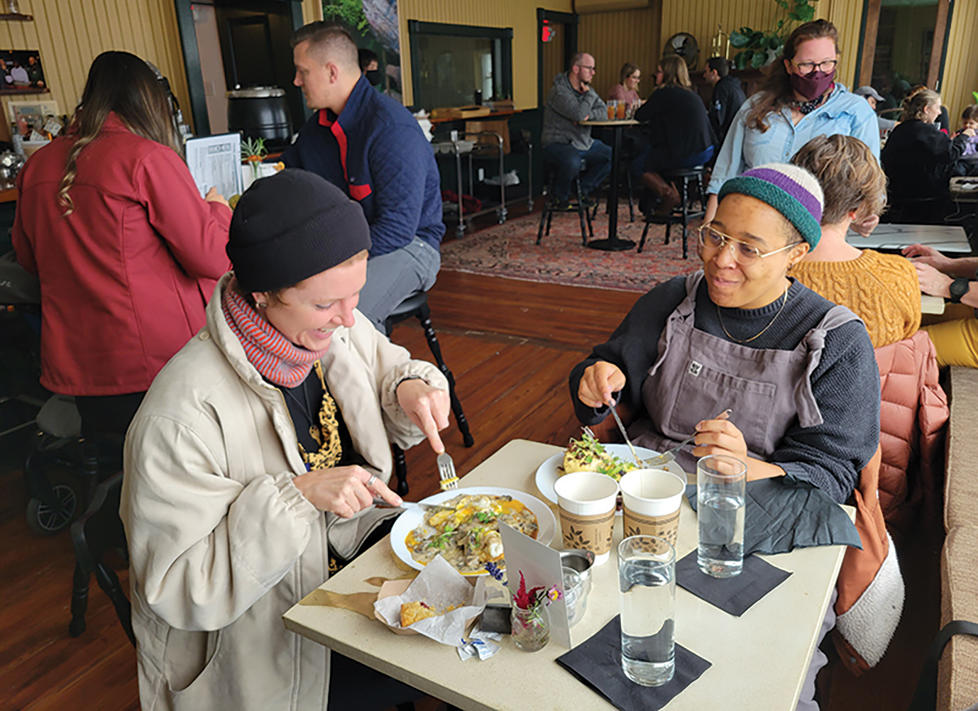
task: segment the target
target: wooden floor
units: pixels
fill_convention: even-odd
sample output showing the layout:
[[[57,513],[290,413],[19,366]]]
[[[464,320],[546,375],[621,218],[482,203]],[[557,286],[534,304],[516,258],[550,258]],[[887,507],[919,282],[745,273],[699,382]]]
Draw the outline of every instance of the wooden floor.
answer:
[[[567,375],[572,366],[611,331],[638,296],[631,293],[542,285],[455,273],[442,273],[429,298],[445,359],[456,375],[460,396],[476,442],[466,449],[453,422],[444,439],[463,475],[513,437],[563,444],[578,428],[567,395]],[[26,496],[19,470],[26,439],[13,436],[0,441],[0,482],[7,493],[0,505],[0,562],[6,578],[0,596],[0,709],[129,709],[138,707],[134,654],[102,592],[93,586],[86,632],[77,640],[67,636],[68,608],[73,563],[68,536],[39,537],[29,531],[23,519]],[[936,630],[939,598],[937,565],[940,542],[933,536],[915,536],[900,554],[908,578],[907,612],[891,650],[880,667],[858,680],[835,665],[825,674],[824,707],[836,711],[905,708],[917,677],[923,652]],[[423,445],[408,452],[412,500],[437,490],[434,455]],[[397,327],[392,338],[420,358],[431,357],[418,324],[407,322]],[[422,708],[438,708],[433,702]]]

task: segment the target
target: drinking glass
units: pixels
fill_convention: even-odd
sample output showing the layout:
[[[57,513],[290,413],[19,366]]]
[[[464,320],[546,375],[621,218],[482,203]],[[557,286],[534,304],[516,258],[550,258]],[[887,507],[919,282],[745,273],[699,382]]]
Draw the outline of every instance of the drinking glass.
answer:
[[[698,567],[706,574],[718,578],[728,578],[740,574],[743,564],[743,552],[745,503],[746,464],[739,459],[725,455],[711,455],[700,459],[697,464],[697,509],[699,536],[697,558]]]
[[[616,114],[617,108],[617,101],[612,100],[607,103],[607,116],[608,120],[614,120]]]
[[[616,116],[618,120],[624,120],[626,116],[626,101],[617,101],[616,104]]]
[[[674,674],[675,551],[667,540],[653,536],[638,535],[626,538],[618,546],[621,636],[621,663],[624,674],[635,683],[645,686],[660,686],[671,680]]]

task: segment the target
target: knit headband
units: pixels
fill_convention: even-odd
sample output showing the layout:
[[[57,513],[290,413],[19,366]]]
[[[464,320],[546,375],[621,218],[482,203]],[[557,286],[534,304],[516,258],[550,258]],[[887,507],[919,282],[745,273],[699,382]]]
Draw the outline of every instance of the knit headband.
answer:
[[[812,249],[817,245],[821,236],[820,224],[824,201],[823,192],[816,178],[805,169],[789,164],[772,163],[757,167],[726,181],[721,188],[718,196],[721,201],[727,194],[742,194],[761,200],[782,214],[798,231]]]

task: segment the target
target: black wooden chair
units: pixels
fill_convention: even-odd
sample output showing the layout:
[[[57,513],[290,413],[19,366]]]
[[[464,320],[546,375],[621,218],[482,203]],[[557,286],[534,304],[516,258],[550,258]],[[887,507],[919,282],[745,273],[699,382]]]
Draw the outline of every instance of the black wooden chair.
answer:
[[[135,640],[132,628],[130,603],[113,569],[106,561],[107,554],[115,550],[126,551],[126,540],[119,512],[120,498],[123,475],[121,470],[96,486],[86,513],[72,525],[71,532],[76,559],[71,600],[71,620],[68,633],[73,637],[78,637],[84,632],[90,580],[93,573],[99,586],[110,599],[122,626],[131,643],[135,646]]]
[[[431,314],[426,292],[420,291],[413,294],[399,304],[387,319],[385,325],[386,334],[389,336],[395,324],[412,317],[416,317],[423,328],[428,345],[437,365],[448,380],[451,408],[463,438],[463,442],[466,447],[472,447],[474,441],[460,401],[457,395],[454,375],[445,362],[437,336],[431,321]],[[396,445],[392,445],[394,460],[394,472],[397,480],[396,491],[403,497],[408,491],[406,460],[403,450]]]
[[[576,212],[579,219],[583,246],[587,244],[589,238],[593,238],[592,213],[585,201],[580,185],[579,176],[575,176],[572,182],[572,187],[575,193],[576,199],[563,208],[559,207],[553,194],[554,169],[552,164],[545,163],[544,205],[541,214],[536,243],[540,245],[545,234],[549,236],[554,212]],[[585,162],[582,158],[580,171],[583,172],[585,168]]]
[[[654,224],[660,224],[666,227],[664,244],[669,244],[671,225],[680,224],[682,231],[682,255],[684,260],[688,258],[687,238],[689,221],[705,214],[706,203],[705,186],[705,166],[699,165],[663,173],[662,176],[667,182],[671,182],[677,186],[680,196],[680,201],[670,213],[663,215],[658,215],[653,212],[654,207],[650,206],[645,212],[645,225],[637,251],[642,253],[650,226]],[[696,200],[699,204],[698,208],[693,205]]]

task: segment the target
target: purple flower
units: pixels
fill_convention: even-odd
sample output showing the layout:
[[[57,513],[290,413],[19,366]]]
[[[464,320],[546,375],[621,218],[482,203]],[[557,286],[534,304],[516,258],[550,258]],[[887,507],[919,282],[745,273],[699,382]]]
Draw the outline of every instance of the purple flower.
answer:
[[[492,577],[498,581],[503,582],[503,572],[494,562],[490,561],[485,564],[485,569]]]

